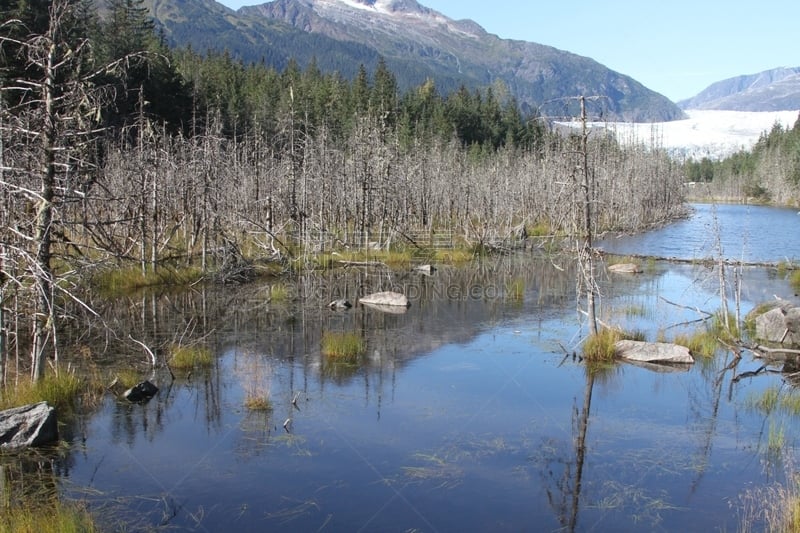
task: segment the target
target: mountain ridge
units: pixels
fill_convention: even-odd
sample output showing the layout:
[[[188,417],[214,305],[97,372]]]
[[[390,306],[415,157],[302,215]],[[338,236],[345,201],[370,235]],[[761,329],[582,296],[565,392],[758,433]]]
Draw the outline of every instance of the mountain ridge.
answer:
[[[191,45],[196,49],[227,49],[235,56],[247,62],[264,60],[277,68],[283,68],[292,56],[302,67],[313,59],[322,70],[338,70],[344,77],[354,77],[360,63],[372,69],[381,57],[396,75],[401,89],[408,90],[432,78],[440,90],[447,93],[463,85],[470,89],[500,87],[516,99],[524,111],[548,117],[576,116],[579,112],[577,96],[595,96],[588,110],[592,117],[631,121],[662,121],[683,118],[683,111],[667,98],[647,88],[629,76],[611,70],[592,59],[542,44],[501,38],[488,32],[472,20],[454,20],[413,0],[278,0],[233,11],[211,0],[147,0],[152,3],[154,17],[171,43],[180,46]]]
[[[800,109],[800,67],[780,67],[746,75],[741,75],[715,82],[693,97],[676,103],[683,109],[720,110],[761,112],[774,111],[787,111]]]

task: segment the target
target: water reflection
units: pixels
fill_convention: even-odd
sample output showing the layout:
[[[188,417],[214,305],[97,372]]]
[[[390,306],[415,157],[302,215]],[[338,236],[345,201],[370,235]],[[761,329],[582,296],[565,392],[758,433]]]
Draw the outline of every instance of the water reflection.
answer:
[[[753,361],[732,362],[730,353],[672,374],[626,365],[595,373],[570,356],[585,333],[575,308],[575,274],[568,261],[540,260],[526,254],[481,263],[464,269],[440,268],[433,276],[356,267],[296,278],[288,290],[272,283],[220,289],[198,287],[185,293],[149,294],[92,304],[119,335],[109,339],[98,325],[76,337],[93,353],[92,364],[107,369],[134,367],[158,384],[161,392],[147,405],[131,405],[110,396],[76,428],[62,478],[82,489],[73,491],[104,510],[111,530],[130,520],[129,530],[161,527],[252,530],[559,530],[714,529],[731,514],[727,503],[745,482],[762,479],[752,446],[763,421],[739,409],[745,397],[770,383],[745,379],[733,386],[733,375],[755,368]],[[654,264],[638,277],[601,276],[599,315],[605,320],[655,336],[694,327],[703,310],[716,310],[719,299],[706,267]],[[130,336],[154,348],[160,361],[171,344],[203,344],[217,354],[212,369],[152,374],[148,358]],[[334,366],[320,352],[325,331],[357,332],[367,347],[357,364]],[[411,296],[412,304],[405,314],[384,313],[356,304],[357,295],[395,289]],[[785,292],[785,282],[755,270],[744,272],[745,296]],[[253,412],[245,406],[248,395],[268,395],[273,409]],[[326,304],[343,296],[356,303],[350,311],[332,311]]]

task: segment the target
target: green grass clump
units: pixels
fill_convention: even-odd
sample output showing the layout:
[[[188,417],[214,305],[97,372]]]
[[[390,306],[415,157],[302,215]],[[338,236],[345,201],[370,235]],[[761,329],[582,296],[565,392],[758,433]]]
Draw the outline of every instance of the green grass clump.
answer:
[[[194,368],[207,368],[211,366],[213,362],[213,357],[211,351],[207,348],[199,346],[174,346],[171,350],[170,365],[174,368],[182,370],[188,370]]]
[[[0,399],[0,408],[5,409],[46,401],[51,406],[60,411],[71,409],[75,401],[86,389],[86,384],[72,372],[62,372],[58,374],[48,372],[41,380],[34,382],[25,379],[15,386],[10,386],[3,389]]]
[[[139,265],[127,268],[113,268],[102,270],[91,277],[91,285],[104,296],[114,296],[129,293],[143,288],[161,286],[185,286],[196,282],[202,278],[202,270],[196,267],[172,268],[161,268],[156,271],[148,268],[143,273]]]
[[[776,412],[780,412],[795,417],[800,416],[800,393],[793,390],[782,390],[777,386],[769,387],[759,394],[748,398],[747,405],[751,408],[764,415],[769,415]]]
[[[273,302],[285,302],[289,300],[290,292],[289,288],[285,284],[281,283],[277,283],[270,286],[270,300]]]
[[[456,266],[463,265],[472,261],[475,255],[473,251],[461,248],[454,249],[436,249],[433,257],[433,261],[439,263],[452,265]]]
[[[800,270],[795,270],[792,274],[790,278],[790,284],[793,289],[794,290],[800,292]]]
[[[0,533],[91,533],[98,530],[94,523],[93,518],[86,509],[75,505],[57,502],[53,505],[40,504],[28,505],[5,505],[0,508]]]
[[[525,289],[525,283],[524,279],[520,278],[515,278],[506,283],[506,297],[510,300],[520,302],[523,300]]]
[[[595,363],[604,362],[612,362],[615,356],[615,343],[623,338],[622,332],[616,329],[608,328],[603,328],[596,333],[589,336],[583,343],[583,356],[587,361]]]
[[[132,368],[123,368],[116,372],[114,376],[119,386],[127,390],[128,389],[136,385],[142,381],[142,379],[138,371]]]
[[[321,350],[322,354],[328,357],[344,361],[353,361],[363,354],[365,347],[365,343],[361,336],[353,332],[324,332],[321,343]]]
[[[251,411],[270,411],[273,409],[271,400],[267,397],[260,395],[253,395],[249,394],[245,397],[244,404],[245,408]]]
[[[554,234],[554,231],[548,222],[541,221],[531,225],[526,226],[526,232],[528,236],[535,237],[545,237]]]
[[[605,363],[613,361],[615,357],[615,342],[622,340],[629,340],[642,341],[646,340],[646,334],[642,331],[625,331],[613,328],[602,328],[595,334],[589,336],[583,343],[583,356],[589,363]]]
[[[727,343],[735,343],[740,336],[740,329],[733,315],[729,314],[726,322],[724,316],[721,312],[717,312],[713,317],[710,323],[705,329],[699,330],[692,334],[683,334],[676,336],[673,343],[687,347],[693,355],[699,356],[707,358],[712,358],[716,353],[720,346],[720,341]]]
[[[673,342],[678,345],[686,347],[693,355],[708,358],[714,357],[718,347],[718,341],[716,336],[713,332],[707,331],[699,331],[692,334],[681,334],[676,336]]]

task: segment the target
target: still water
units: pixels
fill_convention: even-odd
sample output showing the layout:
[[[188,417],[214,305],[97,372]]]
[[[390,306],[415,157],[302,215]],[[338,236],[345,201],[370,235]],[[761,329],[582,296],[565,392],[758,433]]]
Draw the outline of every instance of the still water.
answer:
[[[721,255],[729,260],[749,262],[774,262],[800,260],[800,213],[797,209],[727,204],[691,204],[692,216],[658,230],[635,236],[627,236],[623,238],[608,238],[598,242],[598,246],[609,252],[624,254],[641,254],[662,257],[686,259],[717,258]]]
[[[461,268],[442,268],[432,276],[372,269],[353,269],[302,278],[291,285],[289,300],[275,299],[270,285],[195,291],[178,295],[150,295],[108,303],[102,311],[109,321],[153,345],[173,339],[209,345],[216,355],[212,369],[151,376],[161,391],[146,405],[132,405],[110,396],[72,428],[69,450],[59,464],[58,479],[63,494],[88,502],[104,527],[112,530],[287,531],[735,531],[746,509],[742,502],[758,488],[783,478],[797,438],[796,420],[789,415],[758,412],[753,401],[771,386],[789,395],[792,389],[779,372],[731,382],[736,374],[762,366],[748,354],[734,367],[727,351],[687,369],[655,369],[622,364],[591,378],[578,356],[586,327],[576,309],[575,272],[568,259],[537,259],[522,253]],[[657,263],[638,276],[609,277],[601,267],[600,315],[605,322],[646,332],[650,340],[703,326],[695,309],[714,311],[719,307],[717,275],[707,267]],[[652,252],[648,236],[633,238],[632,251],[665,255],[698,254],[711,208],[696,205],[695,218],[671,226],[674,242],[661,238],[660,251]],[[391,288],[409,293],[413,304],[404,314],[389,314],[358,306],[344,313],[324,307],[333,298]],[[320,338],[325,331],[354,331],[366,340],[366,354],[358,365],[333,365],[320,354]],[[745,269],[742,312],[774,294],[792,298],[788,283],[767,269]],[[718,206],[714,217],[723,228],[732,223],[753,228],[765,208]],[[269,395],[273,408],[267,412],[250,412],[243,406],[246,395],[255,391]],[[782,257],[776,250],[755,251],[765,238],[748,237],[745,249],[760,260]],[[781,231],[787,256],[800,257],[799,231]],[[783,448],[768,446],[771,428],[782,431]]]

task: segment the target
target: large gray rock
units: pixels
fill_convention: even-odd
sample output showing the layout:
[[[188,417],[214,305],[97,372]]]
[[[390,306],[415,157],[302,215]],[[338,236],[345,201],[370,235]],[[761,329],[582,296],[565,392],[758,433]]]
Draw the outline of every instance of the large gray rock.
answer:
[[[363,304],[370,304],[380,306],[384,306],[406,308],[410,306],[410,304],[407,298],[404,294],[388,291],[390,292],[382,292],[376,293],[360,298],[359,302]]]
[[[57,420],[54,408],[49,406],[46,401],[0,411],[0,450],[15,450],[30,447],[44,445],[58,440]]]
[[[647,363],[657,363],[661,364],[666,363],[691,364],[694,360],[690,353],[689,349],[683,346],[669,343],[658,343],[628,340],[622,340],[615,343],[615,352],[618,357],[632,361]]]
[[[637,264],[631,263],[622,263],[618,264],[613,264],[608,266],[608,270],[611,272],[620,273],[627,273],[632,274],[641,273],[642,269]]]
[[[759,314],[755,316],[756,336],[757,340],[767,342],[780,344],[785,347],[800,347],[800,307],[785,300],[777,300],[774,302],[770,302],[767,306],[763,305],[757,307]],[[765,307],[769,310],[762,312]]]

